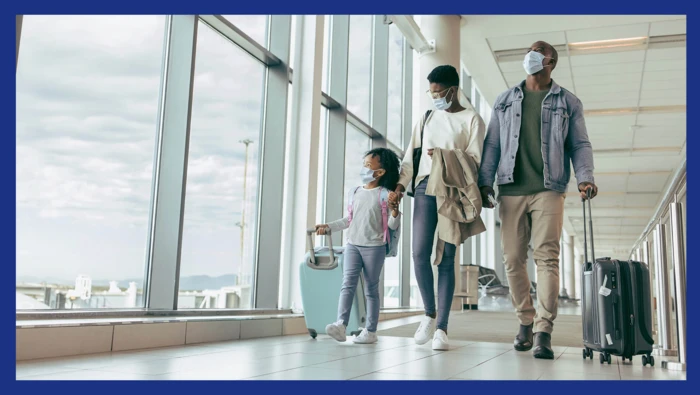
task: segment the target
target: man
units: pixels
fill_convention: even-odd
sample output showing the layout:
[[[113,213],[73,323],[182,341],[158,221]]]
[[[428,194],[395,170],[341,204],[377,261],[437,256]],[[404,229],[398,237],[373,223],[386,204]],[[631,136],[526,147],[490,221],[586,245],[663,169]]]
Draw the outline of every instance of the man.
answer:
[[[493,208],[488,198],[494,196],[493,183],[497,175],[499,209],[504,260],[513,304],[520,322],[520,329],[514,341],[514,347],[518,352],[533,349],[534,358],[553,359],[551,335],[557,312],[559,288],[559,257],[565,194],[570,177],[570,160],[573,164],[581,197],[586,198],[588,191],[593,198],[597,193],[593,175],[593,156],[584,121],[582,104],[576,96],[553,81],[551,75],[557,64],[558,54],[552,45],[540,41],[532,45],[525,57],[523,65],[528,75],[525,81],[501,94],[496,100],[485,140],[479,175],[479,184],[484,207]],[[533,256],[537,266],[537,312],[530,295],[530,281],[526,270],[528,246],[532,238]]]

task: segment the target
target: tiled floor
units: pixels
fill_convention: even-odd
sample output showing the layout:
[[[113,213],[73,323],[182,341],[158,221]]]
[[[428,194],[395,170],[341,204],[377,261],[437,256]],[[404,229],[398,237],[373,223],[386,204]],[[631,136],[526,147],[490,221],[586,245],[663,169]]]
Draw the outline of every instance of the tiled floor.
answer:
[[[305,380],[577,380],[685,380],[686,374],[662,369],[658,356],[655,367],[642,367],[640,356],[631,364],[614,358],[611,365],[601,365],[596,357],[583,361],[580,348],[555,347],[556,359],[552,361],[536,360],[528,352],[522,353],[515,352],[510,344],[465,342],[453,342],[451,351],[437,352],[430,349],[430,345],[416,346],[410,338],[382,337],[376,345],[356,345],[350,342],[338,343],[326,336],[313,340],[304,335],[227,342],[139,351],[17,362],[16,375],[17,380]]]

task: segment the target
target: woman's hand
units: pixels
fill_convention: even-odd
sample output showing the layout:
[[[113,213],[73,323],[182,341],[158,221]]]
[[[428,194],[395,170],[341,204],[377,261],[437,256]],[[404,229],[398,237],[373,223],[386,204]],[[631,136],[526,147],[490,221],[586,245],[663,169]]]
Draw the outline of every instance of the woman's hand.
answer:
[[[405,189],[403,185],[399,184],[397,184],[396,188],[394,193],[395,193],[397,197],[399,202],[401,201],[403,197],[403,193],[405,192]]]
[[[429,149],[428,148],[427,153],[431,158],[433,155],[433,153],[434,149]]]
[[[329,229],[328,225],[326,224],[320,224],[315,226],[316,232],[316,234],[321,236],[326,235]]]

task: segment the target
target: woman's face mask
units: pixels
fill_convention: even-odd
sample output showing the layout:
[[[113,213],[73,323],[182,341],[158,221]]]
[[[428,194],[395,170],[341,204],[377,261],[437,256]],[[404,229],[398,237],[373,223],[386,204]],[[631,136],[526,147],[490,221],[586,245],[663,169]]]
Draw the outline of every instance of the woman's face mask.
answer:
[[[432,98],[433,102],[434,105],[437,110],[444,111],[450,108],[452,104],[453,95],[452,94],[449,103],[447,100],[447,96],[452,92],[451,88],[449,88],[445,91],[449,91],[442,97],[435,97],[435,94],[432,94]]]

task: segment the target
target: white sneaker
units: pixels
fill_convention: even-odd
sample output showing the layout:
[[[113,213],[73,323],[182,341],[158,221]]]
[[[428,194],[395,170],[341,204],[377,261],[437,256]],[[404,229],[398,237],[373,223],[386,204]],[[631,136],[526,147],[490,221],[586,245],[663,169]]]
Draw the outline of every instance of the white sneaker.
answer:
[[[428,316],[424,316],[414,336],[415,343],[419,345],[422,345],[428,342],[432,338],[434,333],[435,333],[436,321],[435,319]]]
[[[438,351],[445,351],[449,350],[449,342],[446,334],[443,330],[439,329],[435,332],[432,343],[432,349]]]
[[[327,334],[339,342],[346,342],[346,327],[343,323],[343,321],[337,321],[336,323],[330,324],[326,326],[326,334]]]
[[[359,344],[371,344],[376,343],[378,339],[376,333],[374,332],[370,332],[365,328],[358,328],[361,329],[361,333],[353,339],[353,342]]]

